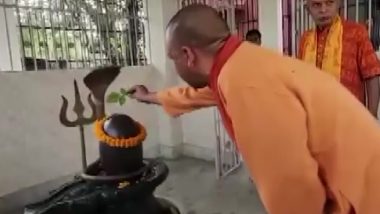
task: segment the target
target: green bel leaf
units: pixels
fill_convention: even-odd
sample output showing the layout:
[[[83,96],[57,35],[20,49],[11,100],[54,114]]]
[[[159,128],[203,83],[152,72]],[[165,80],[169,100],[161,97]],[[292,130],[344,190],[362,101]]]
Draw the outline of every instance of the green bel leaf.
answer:
[[[121,87],[120,92],[122,95],[129,95],[128,91],[126,89],[122,88]]]
[[[121,96],[118,92],[111,92],[107,97],[107,102],[110,103],[115,103],[119,102],[119,100]]]
[[[126,97],[124,96],[120,96],[119,99],[119,103],[121,106],[125,104],[126,100]]]

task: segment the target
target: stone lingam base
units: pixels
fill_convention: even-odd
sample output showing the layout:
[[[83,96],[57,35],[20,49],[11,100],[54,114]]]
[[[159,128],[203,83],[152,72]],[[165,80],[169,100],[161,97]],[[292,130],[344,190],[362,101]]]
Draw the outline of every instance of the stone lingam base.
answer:
[[[167,178],[169,171],[167,166],[161,161],[150,159],[145,159],[143,168],[133,173],[127,175],[109,176],[103,175],[104,173],[99,160],[90,165],[82,175],[77,177],[72,181],[52,192],[48,198],[38,203],[27,205],[24,214],[180,214],[178,208],[168,200],[154,197],[153,193],[156,187],[162,183]]]
[[[113,114],[103,119],[98,119],[95,123],[95,134],[99,141],[99,149],[100,157],[97,161],[85,168],[84,172],[71,182],[64,185],[56,190],[46,199],[40,202],[26,206],[25,213],[30,214],[179,214],[178,210],[173,204],[166,200],[154,197],[154,192],[157,186],[164,182],[169,173],[169,169],[164,162],[154,159],[143,159],[143,152],[142,143],[147,135],[144,126],[137,122],[127,115],[121,114]]]

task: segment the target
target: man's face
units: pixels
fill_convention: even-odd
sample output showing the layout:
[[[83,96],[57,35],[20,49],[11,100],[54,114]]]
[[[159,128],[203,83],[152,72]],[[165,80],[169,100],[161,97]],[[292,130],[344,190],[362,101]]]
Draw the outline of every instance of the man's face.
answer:
[[[339,10],[340,0],[307,0],[307,7],[310,14],[315,22],[317,26],[322,27],[331,24],[335,16],[338,14]]]
[[[245,39],[248,41],[258,45],[261,45],[261,38],[257,35],[253,35],[249,36]]]
[[[197,55],[193,49],[189,47],[183,46],[182,47],[174,46],[171,38],[167,35],[166,42],[168,56],[174,63],[176,71],[181,78],[187,83],[191,86],[195,88],[202,88],[207,86],[208,82],[208,77],[201,73],[197,67],[196,62],[197,64]]]

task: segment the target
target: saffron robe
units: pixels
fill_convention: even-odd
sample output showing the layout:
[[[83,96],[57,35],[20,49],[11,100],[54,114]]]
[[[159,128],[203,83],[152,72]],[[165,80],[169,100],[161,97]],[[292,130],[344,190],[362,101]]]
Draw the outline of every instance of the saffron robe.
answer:
[[[198,89],[193,88],[188,86],[184,86],[182,87],[174,87],[162,90],[157,93],[158,99],[162,106],[169,115],[173,117],[176,117],[189,112],[202,108],[214,106],[217,104],[215,97],[213,93],[209,87]]]
[[[331,76],[319,70],[314,66],[296,59],[285,57],[273,51],[244,42],[236,48],[230,49],[227,44],[219,54],[226,57],[217,57],[216,63],[221,68],[212,75],[216,82],[214,96],[210,98],[209,88],[203,89],[206,106],[215,105],[211,100],[215,100],[225,112],[222,116],[227,127],[232,128],[231,133],[255,182],[261,199],[269,214],[320,214],[324,213],[343,214],[378,214],[380,209],[380,128],[373,117],[358,100]],[[175,97],[181,100],[182,105],[173,105],[165,110],[174,115],[200,108],[199,104],[192,106],[191,101],[195,89],[184,88],[159,93],[160,100],[171,100]]]
[[[365,105],[365,81],[374,77],[380,75],[380,62],[377,57],[365,27],[355,22],[345,20],[337,16],[331,26],[320,29],[309,30],[303,34],[301,39],[298,54],[298,58],[313,64],[332,75],[357,97]]]

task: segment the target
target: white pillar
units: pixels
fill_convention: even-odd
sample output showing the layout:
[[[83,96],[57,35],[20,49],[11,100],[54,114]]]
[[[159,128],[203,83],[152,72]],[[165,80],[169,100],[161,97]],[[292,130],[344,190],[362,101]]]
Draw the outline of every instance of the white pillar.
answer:
[[[277,50],[281,53],[283,52],[283,44],[282,37],[283,39],[282,20],[282,0],[258,0],[259,14],[259,29],[262,34],[262,46]]]
[[[0,5],[0,45],[1,49],[0,54],[0,71],[21,71],[22,69],[20,49],[20,43],[19,30],[17,24],[17,18],[15,14],[15,9],[6,8]],[[7,4],[14,4],[14,0],[0,0],[0,3]]]
[[[165,29],[167,24],[170,19],[178,10],[179,6],[177,0],[147,0],[150,38],[151,42],[150,48],[151,52],[151,63],[157,71],[162,79],[162,83],[161,88],[172,86],[178,84],[178,78],[174,70],[173,65],[166,55],[165,46]],[[160,151],[162,156],[169,158],[175,158],[181,155],[183,138],[182,131],[182,127],[180,119],[172,119],[161,110],[159,113],[158,120]]]

